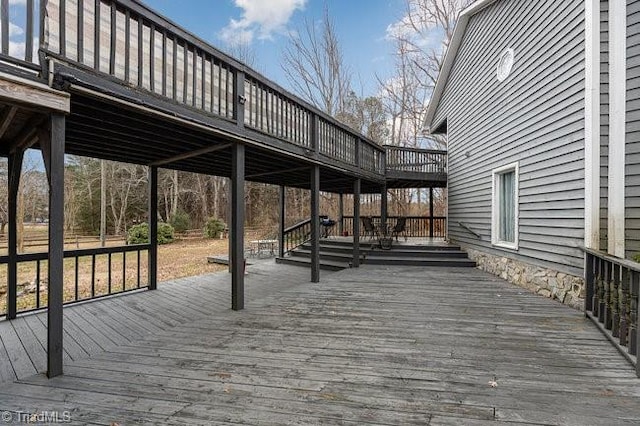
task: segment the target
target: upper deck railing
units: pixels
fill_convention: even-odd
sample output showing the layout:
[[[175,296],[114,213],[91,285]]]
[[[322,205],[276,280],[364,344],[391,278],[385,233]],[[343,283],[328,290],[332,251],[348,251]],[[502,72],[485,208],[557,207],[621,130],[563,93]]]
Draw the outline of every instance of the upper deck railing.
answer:
[[[243,126],[343,164],[379,175],[384,175],[384,149],[246,66],[208,44],[135,0],[28,0],[16,3],[0,0],[2,28],[0,32],[1,59],[34,69],[46,69],[46,64],[39,64],[36,48],[40,48],[41,54],[74,67],[99,73],[124,84],[165,98],[169,101]],[[13,22],[14,18],[23,20],[19,25]],[[20,47],[14,46],[18,36]]]
[[[0,0],[0,59],[38,72],[47,69],[46,64],[39,64],[46,56],[80,69],[91,70],[108,78],[167,99],[171,102],[232,122],[324,157],[370,173],[384,175],[385,171],[402,172],[446,173],[446,152],[390,146],[381,147],[239,62],[208,44],[135,0],[28,0],[20,1]]]
[[[392,146],[386,145],[386,170],[397,172],[411,172],[431,174],[447,174],[447,151],[404,147]]]

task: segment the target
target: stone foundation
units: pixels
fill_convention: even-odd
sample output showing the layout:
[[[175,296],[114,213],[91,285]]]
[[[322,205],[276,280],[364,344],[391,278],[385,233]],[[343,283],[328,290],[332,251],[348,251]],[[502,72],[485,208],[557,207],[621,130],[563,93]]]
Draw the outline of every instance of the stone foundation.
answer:
[[[521,287],[543,296],[548,297],[580,310],[584,310],[584,282],[583,278],[563,273],[501,256],[497,256],[471,249],[465,248],[470,258],[476,262],[479,269],[489,272]]]

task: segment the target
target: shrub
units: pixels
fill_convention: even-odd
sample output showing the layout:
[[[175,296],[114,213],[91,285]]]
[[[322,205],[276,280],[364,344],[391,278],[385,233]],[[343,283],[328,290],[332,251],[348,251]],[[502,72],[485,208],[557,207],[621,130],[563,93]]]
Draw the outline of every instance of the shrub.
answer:
[[[208,219],[203,230],[203,233],[206,238],[219,238],[221,234],[226,228],[226,224],[220,220],[212,217]]]
[[[147,222],[130,227],[127,233],[127,244],[149,244],[149,231]],[[168,244],[174,241],[174,229],[170,224],[164,223],[158,223],[158,244]]]
[[[632,260],[638,263],[640,263],[640,253],[636,253],[638,254],[633,255]]]
[[[174,227],[167,223],[158,223],[158,244],[162,245],[163,244],[168,244],[173,242],[174,238]]]
[[[185,232],[189,230],[191,225],[191,219],[187,212],[181,211],[177,211],[175,215],[171,218],[171,224],[176,232],[180,233]]]

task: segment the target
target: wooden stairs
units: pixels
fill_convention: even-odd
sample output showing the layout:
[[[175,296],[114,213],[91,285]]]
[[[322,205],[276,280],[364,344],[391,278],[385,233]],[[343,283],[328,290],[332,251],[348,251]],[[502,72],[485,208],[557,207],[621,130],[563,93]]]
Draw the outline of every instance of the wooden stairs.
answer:
[[[364,239],[360,245],[360,264],[365,265],[386,265],[409,266],[438,267],[475,267],[476,263],[468,258],[467,253],[460,249],[460,247],[443,242],[426,245],[414,245],[403,242],[394,242],[391,249],[383,250],[379,247],[377,241],[371,241]],[[320,268],[324,270],[331,270],[335,271],[350,268],[353,262],[353,242],[328,239],[321,239],[320,244]],[[304,266],[310,267],[311,261],[311,243],[307,242],[292,251],[287,256],[275,258],[277,263]]]

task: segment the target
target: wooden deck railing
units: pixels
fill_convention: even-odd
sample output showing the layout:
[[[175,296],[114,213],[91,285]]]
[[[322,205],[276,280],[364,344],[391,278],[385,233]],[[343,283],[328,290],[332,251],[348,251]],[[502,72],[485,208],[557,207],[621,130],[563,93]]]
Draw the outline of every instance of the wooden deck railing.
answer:
[[[89,69],[131,86],[166,98],[172,102],[233,122],[241,121],[245,127],[350,166],[380,175],[384,175],[384,149],[236,60],[218,50],[135,0],[40,0],[42,5],[40,24],[41,32],[41,47],[47,55],[72,66]]]
[[[406,216],[405,235],[408,237],[435,238],[444,238],[446,235],[446,217],[435,217],[431,218],[427,216]],[[342,230],[349,235],[353,235],[353,216],[343,216]],[[387,216],[387,227],[391,228],[395,225],[400,216]],[[379,227],[381,222],[381,216],[371,216],[374,224]],[[364,228],[361,224],[360,229],[361,233],[364,233]]]
[[[306,219],[284,230],[283,237],[284,242],[283,246],[284,250],[282,254],[288,253],[307,242],[311,239],[311,219]]]
[[[610,256],[608,254],[593,250],[585,249],[586,256],[585,281],[585,313],[603,332],[629,361],[636,366],[636,373],[640,378],[640,365],[637,361],[639,339],[638,332],[640,331],[638,309],[640,290],[640,265],[634,262]]]
[[[386,170],[400,172],[413,172],[435,174],[447,174],[447,151],[414,148],[385,145],[386,153]]]
[[[73,250],[66,250],[64,254],[65,262],[65,270],[74,272],[65,274],[64,303],[68,304],[140,289],[147,288],[147,276],[142,276],[143,269],[147,266],[147,257],[141,255],[151,247],[147,244]],[[21,292],[15,295],[16,313],[24,313],[46,307],[47,269],[48,253],[27,253],[17,255],[17,263],[18,283],[23,283]],[[4,265],[8,268],[9,256],[0,256],[0,265]],[[0,316],[6,316],[8,309],[0,310]],[[133,263],[136,267],[131,269],[127,266]]]

